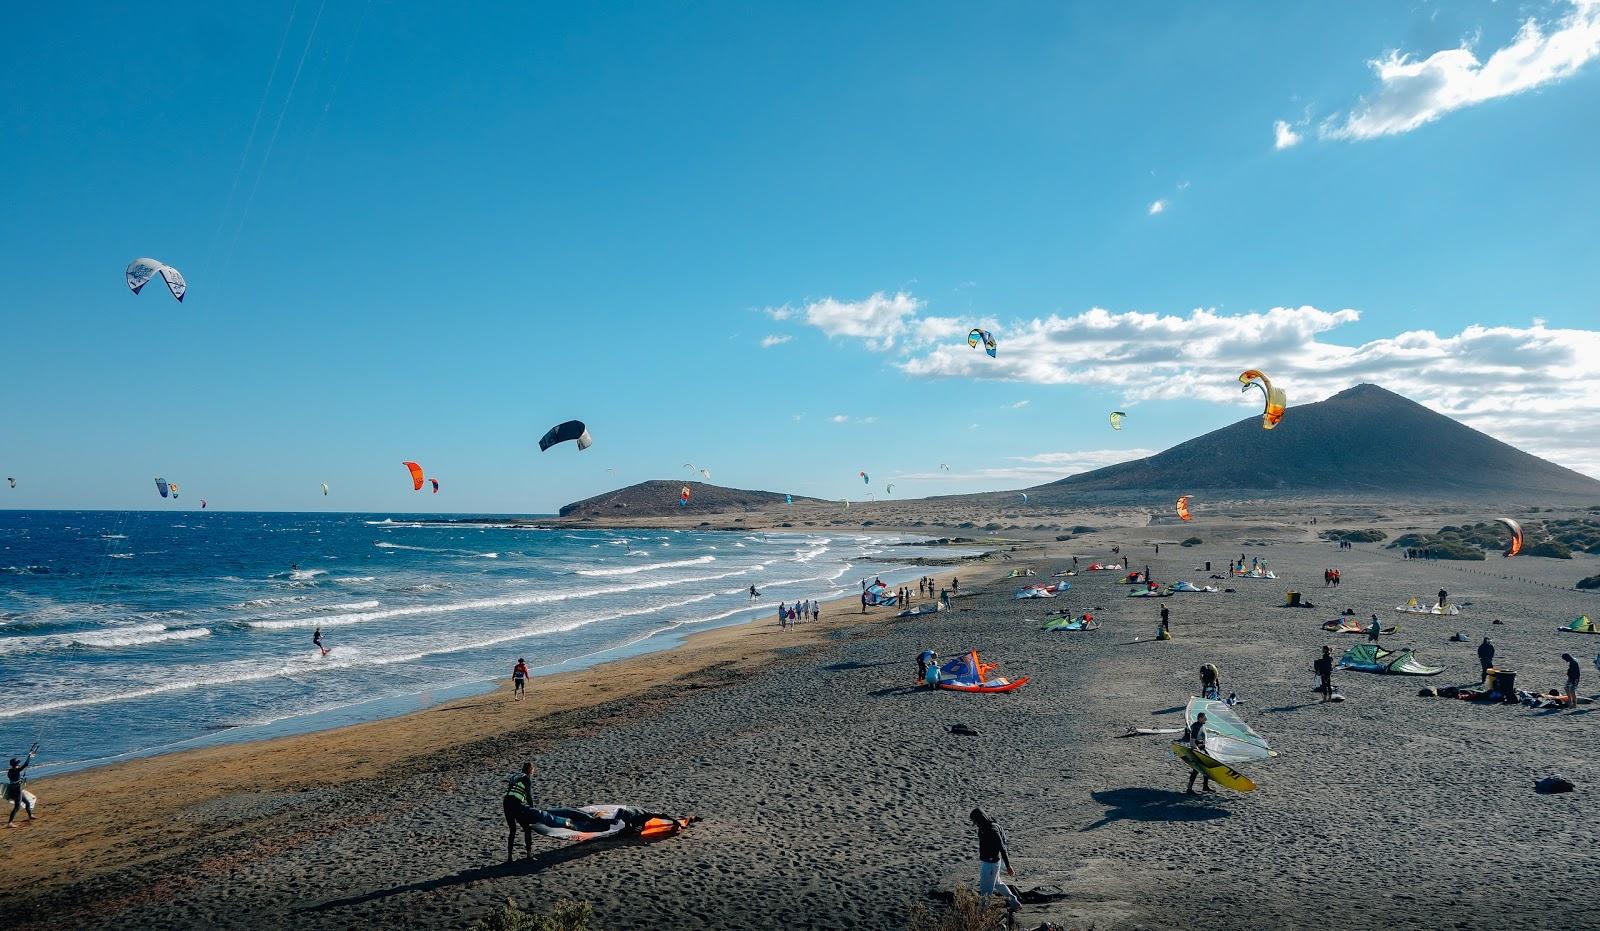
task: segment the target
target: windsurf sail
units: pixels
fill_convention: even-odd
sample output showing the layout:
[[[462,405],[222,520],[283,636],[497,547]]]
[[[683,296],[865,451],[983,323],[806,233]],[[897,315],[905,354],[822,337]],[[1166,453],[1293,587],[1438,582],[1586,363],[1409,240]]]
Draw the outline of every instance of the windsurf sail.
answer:
[[[1264,760],[1276,755],[1265,739],[1251,729],[1225,701],[1191,697],[1185,712],[1187,724],[1192,725],[1201,713],[1206,714],[1205,735],[1205,753],[1222,763],[1235,763]]]

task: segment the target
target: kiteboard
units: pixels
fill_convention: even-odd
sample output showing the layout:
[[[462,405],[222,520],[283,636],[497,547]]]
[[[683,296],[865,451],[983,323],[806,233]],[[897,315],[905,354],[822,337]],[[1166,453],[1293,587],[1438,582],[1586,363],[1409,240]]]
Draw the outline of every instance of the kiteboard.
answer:
[[[1172,751],[1190,767],[1219,785],[1240,792],[1248,792],[1256,789],[1257,785],[1243,774],[1203,753],[1184,744],[1174,742],[1171,746]]]
[[[951,682],[941,682],[938,688],[955,691],[979,693],[996,693],[1009,692],[1020,688],[1028,682],[1029,678],[1025,676],[1017,680],[985,683],[981,685],[967,685]]]

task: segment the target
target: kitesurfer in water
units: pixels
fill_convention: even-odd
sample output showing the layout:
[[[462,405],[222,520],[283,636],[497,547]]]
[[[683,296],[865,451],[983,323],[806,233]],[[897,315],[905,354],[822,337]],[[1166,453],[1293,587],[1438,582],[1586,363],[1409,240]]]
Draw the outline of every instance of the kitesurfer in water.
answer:
[[[529,672],[524,658],[519,657],[513,669],[514,700],[522,700],[525,696],[525,685]]]
[[[1020,909],[1021,903],[1009,886],[997,881],[999,870],[1003,864],[1007,876],[1014,876],[1015,872],[1010,862],[1004,833],[980,808],[974,808],[968,816],[977,829],[979,849],[980,871],[978,894],[982,896],[997,894],[1006,898],[1010,910]]]
[[[522,829],[526,849],[525,856],[531,858],[533,825],[536,811],[530,806],[533,795],[531,782],[534,766],[530,760],[523,764],[522,773],[511,780],[503,796],[503,809],[508,827],[507,862],[513,861],[518,827]]]
[[[1318,689],[1322,696],[1322,702],[1327,702],[1332,699],[1333,691],[1331,681],[1331,677],[1334,666],[1334,661],[1331,654],[1331,647],[1323,646],[1321,655],[1313,663],[1314,672],[1319,676],[1319,685]]]
[[[18,811],[25,808],[30,821],[35,819],[33,802],[30,795],[24,791],[25,771],[37,753],[37,745],[30,748],[25,758],[10,758],[5,789],[5,799],[12,802],[12,807],[7,823],[8,828],[13,827],[15,817]]]
[[[749,598],[753,600],[760,597],[760,593],[753,583],[749,588]]]
[[[322,632],[319,625],[314,631],[313,642],[321,652],[321,656],[326,656],[331,652],[329,648],[324,645]]]
[[[1185,742],[1193,749],[1201,753],[1205,752],[1206,748],[1204,727],[1207,719],[1205,713],[1201,712],[1187,730]],[[1207,792],[1211,791],[1209,775],[1191,768],[1186,790],[1186,794],[1195,794],[1194,783],[1197,776],[1203,776],[1202,791]]]

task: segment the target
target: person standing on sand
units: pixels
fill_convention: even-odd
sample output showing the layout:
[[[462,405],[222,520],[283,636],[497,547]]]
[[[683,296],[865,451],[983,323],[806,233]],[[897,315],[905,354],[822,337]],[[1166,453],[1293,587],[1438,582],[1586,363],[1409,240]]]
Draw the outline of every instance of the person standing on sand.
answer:
[[[860,597],[861,608],[861,612],[864,616],[867,612],[867,597],[864,589]]]
[[[1202,753],[1206,752],[1205,725],[1207,719],[1204,712],[1198,713],[1195,720],[1187,729],[1184,742],[1196,751]],[[1195,794],[1194,783],[1197,776],[1203,776],[1202,792],[1208,792],[1212,791],[1208,774],[1203,774],[1191,767],[1185,794]]]
[[[820,603],[813,601],[811,605],[811,617],[814,622],[820,619]]]
[[[1159,616],[1160,620],[1158,632],[1158,640],[1171,640],[1169,617],[1170,618],[1169,608],[1164,604],[1160,609]]]
[[[12,808],[7,823],[7,828],[13,827],[17,812],[25,807],[29,822],[35,819],[33,796],[24,789],[25,771],[37,753],[37,745],[30,748],[25,758],[10,758],[4,794],[5,799],[12,802]]]
[[[1016,910],[1021,907],[1021,903],[1009,886],[997,881],[1002,863],[1007,876],[1015,876],[1015,871],[1010,862],[1006,839],[1002,830],[979,808],[974,808],[968,817],[977,828],[980,866],[978,893],[980,897],[997,894],[1005,898],[1009,909]]]
[[[1567,678],[1565,690],[1569,709],[1575,710],[1577,706],[1577,691],[1581,670],[1580,664],[1569,654],[1563,653],[1561,658],[1567,661]],[[13,817],[16,812],[13,808]]]
[[[1477,654],[1480,661],[1481,671],[1480,682],[1486,682],[1489,669],[1493,666],[1495,647],[1490,639],[1486,635],[1477,649]]]
[[[951,591],[953,596],[959,594],[959,579],[953,576],[951,583]]]
[[[1367,632],[1369,642],[1378,643],[1381,632],[1381,626],[1377,614],[1372,614]]]
[[[1447,604],[1447,593],[1445,589],[1441,588],[1438,593],[1438,598],[1437,605],[1442,608]]]
[[[521,701],[525,696],[525,685],[529,672],[524,658],[519,657],[513,669],[513,684],[514,700]]]
[[[1322,696],[1321,701],[1325,703],[1331,700],[1333,693],[1331,679],[1334,663],[1331,653],[1331,648],[1325,645],[1322,649],[1322,654],[1314,661],[1313,668],[1319,678],[1319,691]]]
[[[523,764],[521,774],[511,780],[503,796],[503,810],[508,827],[507,862],[514,860],[515,843],[519,825],[523,831],[527,859],[532,857],[532,839],[535,811],[530,803],[533,795],[531,782],[534,766],[530,760]]]

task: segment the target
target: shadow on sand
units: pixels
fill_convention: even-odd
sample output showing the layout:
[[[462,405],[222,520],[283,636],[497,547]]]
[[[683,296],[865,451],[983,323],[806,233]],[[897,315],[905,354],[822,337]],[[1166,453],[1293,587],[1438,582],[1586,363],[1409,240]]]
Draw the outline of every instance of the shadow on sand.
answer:
[[[365,904],[398,895],[447,889],[483,880],[536,874],[557,866],[620,847],[646,845],[669,839],[670,837],[638,838],[572,843],[546,850],[530,858],[469,868],[456,873],[300,907],[294,910],[296,914],[321,913]]]
[[[1139,787],[1093,791],[1090,797],[1107,808],[1101,820],[1084,827],[1081,831],[1091,831],[1117,821],[1199,821],[1212,820],[1231,816],[1230,810],[1214,806],[1215,795],[1202,794],[1190,795],[1180,791]]]
[[[898,661],[862,662],[855,661],[837,662],[820,668],[825,671],[848,671],[869,669],[911,664]]]

